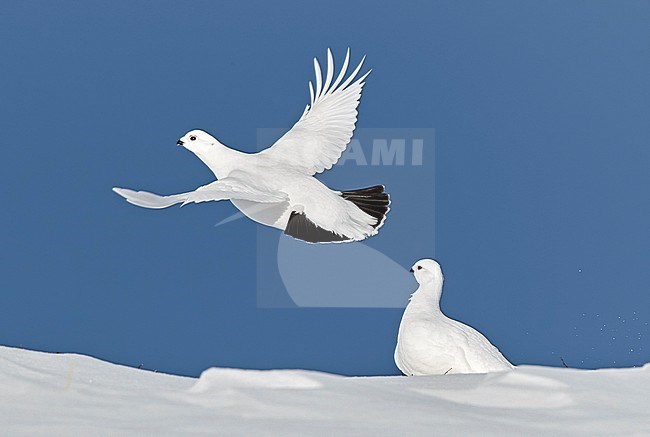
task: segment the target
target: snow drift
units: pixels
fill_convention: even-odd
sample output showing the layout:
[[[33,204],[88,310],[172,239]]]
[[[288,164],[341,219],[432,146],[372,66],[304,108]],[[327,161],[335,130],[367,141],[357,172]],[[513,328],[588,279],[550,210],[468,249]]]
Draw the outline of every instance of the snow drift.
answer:
[[[415,377],[345,377],[311,371],[295,370],[262,371],[214,368],[206,370],[199,379],[168,375],[116,365],[85,356],[70,354],[52,354],[0,347],[0,424],[3,436],[128,435],[280,435],[284,436],[327,435],[406,435],[410,436],[453,435],[650,435],[650,408],[647,401],[650,388],[650,365],[631,369],[606,369],[593,371],[525,366],[504,373]]]

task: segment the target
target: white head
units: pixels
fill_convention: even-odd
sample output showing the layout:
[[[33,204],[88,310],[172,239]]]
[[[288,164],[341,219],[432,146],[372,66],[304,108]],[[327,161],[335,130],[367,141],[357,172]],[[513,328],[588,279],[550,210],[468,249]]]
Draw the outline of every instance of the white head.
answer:
[[[410,271],[414,274],[415,278],[420,285],[435,284],[442,284],[443,276],[440,265],[434,259],[421,259],[414,264]]]
[[[186,134],[177,141],[177,145],[182,146],[200,157],[210,151],[211,148],[220,143],[213,137],[209,134],[201,130],[192,130]]]

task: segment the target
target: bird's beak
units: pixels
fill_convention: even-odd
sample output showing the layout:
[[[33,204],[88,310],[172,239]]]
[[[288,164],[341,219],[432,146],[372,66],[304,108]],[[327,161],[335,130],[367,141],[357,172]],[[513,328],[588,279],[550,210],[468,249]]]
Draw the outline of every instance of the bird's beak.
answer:
[[[414,271],[412,267],[409,271],[411,272],[409,273],[414,273]]]
[[[184,144],[184,142],[183,141],[179,139],[176,144],[180,146],[183,146]]]

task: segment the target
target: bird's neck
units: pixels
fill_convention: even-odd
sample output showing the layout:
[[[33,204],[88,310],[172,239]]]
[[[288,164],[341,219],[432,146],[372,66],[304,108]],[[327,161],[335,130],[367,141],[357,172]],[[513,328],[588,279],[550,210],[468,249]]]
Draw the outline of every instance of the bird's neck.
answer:
[[[413,294],[410,300],[409,307],[413,310],[418,311],[429,312],[433,310],[440,310],[440,301],[442,290],[442,280],[434,280],[420,285],[418,289]]]
[[[218,179],[226,177],[234,169],[238,167],[238,162],[241,158],[245,154],[236,150],[230,148],[222,144],[215,140],[216,141],[207,148],[195,151],[196,156],[213,172]]]

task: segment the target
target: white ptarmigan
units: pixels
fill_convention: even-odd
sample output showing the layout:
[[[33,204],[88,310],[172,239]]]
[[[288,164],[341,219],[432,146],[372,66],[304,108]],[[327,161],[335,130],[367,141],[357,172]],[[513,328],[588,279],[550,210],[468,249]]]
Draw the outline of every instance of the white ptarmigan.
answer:
[[[166,196],[116,187],[114,191],[132,204],[146,208],[159,209],[174,205],[228,199],[245,215],[256,222],[282,230],[295,238],[312,243],[344,242],[361,240],[376,234],[382,225],[389,210],[390,199],[382,184],[363,189],[338,191],[329,188],[312,176],[331,168],[339,159],[351,139],[357,118],[357,109],[365,79],[369,72],[357,78],[364,60],[346,77],[350,54],[349,49],[339,75],[334,80],[334,66],[332,54],[327,50],[327,71],[324,80],[319,63],[315,58],[316,89],[309,83],[311,99],[298,122],[272,146],[258,153],[244,153],[221,144],[216,138],[201,130],[192,130],[176,142],[191,151],[209,167],[218,180],[190,192]]]
[[[416,262],[411,270],[420,286],[412,295],[401,320],[394,357],[397,367],[407,376],[452,374],[453,373],[485,373],[512,369],[513,365],[480,333],[471,327],[447,317],[441,312],[439,304],[442,292],[443,277],[440,265],[432,259],[423,259]]]

